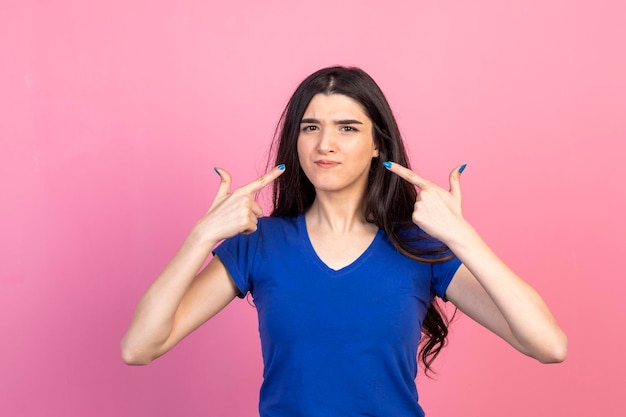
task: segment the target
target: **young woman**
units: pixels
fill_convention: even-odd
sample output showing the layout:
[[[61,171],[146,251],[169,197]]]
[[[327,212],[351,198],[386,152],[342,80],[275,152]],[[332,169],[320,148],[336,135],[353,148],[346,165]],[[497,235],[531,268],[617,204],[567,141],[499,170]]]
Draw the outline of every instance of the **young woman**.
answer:
[[[337,67],[319,70],[303,81],[289,101],[277,130],[276,167],[256,180],[231,192],[231,177],[225,169],[215,168],[222,180],[211,208],[196,224],[178,252],[140,300],[130,326],[122,342],[122,357],[127,364],[144,365],[159,357],[238,296],[252,293],[258,313],[264,368],[259,407],[261,416],[423,416],[414,382],[417,371],[417,351],[422,337],[420,355],[426,371],[444,344],[448,324],[436,306],[436,296],[449,302],[523,353],[546,363],[565,360],[568,340],[539,295],[503,263],[462,216],[460,177],[465,165],[455,168],[450,175],[450,190],[444,190],[411,170],[397,125],[385,97],[374,81],[360,69]],[[263,217],[254,195],[273,181],[274,209],[270,217]],[[212,250],[215,255],[206,267],[198,272]]]

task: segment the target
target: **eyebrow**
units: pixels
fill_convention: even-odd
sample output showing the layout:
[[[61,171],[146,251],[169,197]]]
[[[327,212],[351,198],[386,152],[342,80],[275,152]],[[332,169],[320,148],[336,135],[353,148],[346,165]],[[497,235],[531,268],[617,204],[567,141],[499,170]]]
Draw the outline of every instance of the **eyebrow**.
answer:
[[[358,124],[362,125],[364,123],[360,121],[355,119],[343,119],[341,120],[335,120],[334,123],[338,125],[343,125]],[[301,120],[300,124],[308,124],[306,123],[315,124],[321,124],[319,120],[318,119],[310,118],[306,118]]]

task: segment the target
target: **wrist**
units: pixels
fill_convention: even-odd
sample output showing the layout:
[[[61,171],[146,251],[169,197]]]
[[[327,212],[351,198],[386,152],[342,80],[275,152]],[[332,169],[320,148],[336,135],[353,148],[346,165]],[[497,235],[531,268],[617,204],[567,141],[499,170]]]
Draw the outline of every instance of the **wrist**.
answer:
[[[464,219],[462,219],[457,227],[453,228],[449,239],[446,239],[445,244],[456,254],[470,248],[475,248],[479,246],[483,240],[474,227]]]
[[[208,252],[212,250],[222,239],[217,237],[213,234],[209,232],[210,228],[208,228],[200,221],[193,227],[186,239],[184,244],[187,245],[198,248],[200,248]]]

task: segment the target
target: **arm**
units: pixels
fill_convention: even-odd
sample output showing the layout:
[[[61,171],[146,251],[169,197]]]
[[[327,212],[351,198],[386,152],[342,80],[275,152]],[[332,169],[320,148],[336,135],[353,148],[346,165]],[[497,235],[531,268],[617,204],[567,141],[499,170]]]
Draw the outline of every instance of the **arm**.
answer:
[[[446,292],[446,297],[465,314],[505,340],[519,351],[544,363],[561,363],[567,355],[567,337],[561,329],[545,303],[536,291],[519,277],[495,255],[482,239],[476,233],[473,238],[466,241],[467,247],[456,245],[452,250],[464,263],[459,269],[452,280]]]
[[[567,338],[556,322],[551,312],[536,291],[519,277],[501,260],[497,257],[476,231],[463,217],[461,211],[460,169],[453,170],[450,176],[450,191],[445,190],[405,168],[393,163],[389,169],[420,188],[413,214],[413,221],[427,233],[445,243],[463,263],[453,278],[446,292],[446,297],[463,312],[499,336],[523,353],[545,363],[563,361],[567,353]]]
[[[196,273],[208,257],[213,247],[222,240],[240,233],[251,233],[255,231],[258,217],[262,215],[261,209],[253,199],[253,195],[283,173],[284,166],[275,169],[251,183],[230,193],[231,178],[225,170],[218,171],[222,180],[215,199],[209,211],[200,219],[173,258],[140,299],[131,323],[121,342],[122,358],[127,364],[140,365],[147,364],[165,353],[186,336],[225,307],[239,292],[220,259],[215,256],[200,273]]]
[[[130,326],[121,342],[122,358],[128,365],[145,365],[167,352],[182,339],[225,307],[239,292],[223,264],[218,257],[213,258],[206,267],[194,278],[193,264],[202,264],[209,254],[187,240],[164,270],[144,294],[138,304]]]

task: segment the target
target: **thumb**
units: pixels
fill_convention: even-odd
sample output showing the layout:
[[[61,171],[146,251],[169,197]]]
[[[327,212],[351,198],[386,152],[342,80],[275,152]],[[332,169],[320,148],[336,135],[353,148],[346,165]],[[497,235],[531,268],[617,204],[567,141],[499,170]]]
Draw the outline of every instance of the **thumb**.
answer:
[[[461,173],[465,170],[467,163],[461,166],[454,169],[450,174],[449,180],[450,186],[450,193],[454,196],[460,199],[462,195],[460,183],[460,179]]]
[[[230,192],[231,184],[232,180],[230,174],[225,170],[221,168],[213,168],[219,176],[221,181],[216,194],[215,200],[217,200],[228,195]]]

